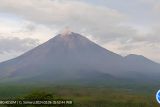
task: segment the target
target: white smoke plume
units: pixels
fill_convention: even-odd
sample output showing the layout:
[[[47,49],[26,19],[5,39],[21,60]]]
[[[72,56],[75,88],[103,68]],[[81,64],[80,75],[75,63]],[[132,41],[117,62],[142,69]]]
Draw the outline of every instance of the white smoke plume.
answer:
[[[60,35],[61,33],[61,36],[66,36],[70,34],[71,34],[71,30],[70,27],[66,27],[61,31]]]

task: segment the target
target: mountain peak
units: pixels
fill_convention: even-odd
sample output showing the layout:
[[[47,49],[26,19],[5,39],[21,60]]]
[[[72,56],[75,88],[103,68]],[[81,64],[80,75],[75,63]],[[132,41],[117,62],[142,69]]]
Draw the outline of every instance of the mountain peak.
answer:
[[[69,43],[70,44],[75,43],[81,45],[82,45],[86,43],[91,43],[91,41],[87,38],[86,37],[74,32],[68,31],[64,31],[64,33],[59,34],[54,38],[52,39],[60,41],[64,43]]]
[[[67,28],[64,28],[60,34],[62,37],[65,37],[71,34],[72,32],[70,28],[69,27],[65,27]]]
[[[137,62],[150,63],[156,63],[142,55],[130,54],[128,55],[124,58],[130,61],[135,61],[137,64]]]
[[[132,54],[130,54],[124,57],[129,58],[136,58],[134,57],[142,58],[146,58],[142,55]]]

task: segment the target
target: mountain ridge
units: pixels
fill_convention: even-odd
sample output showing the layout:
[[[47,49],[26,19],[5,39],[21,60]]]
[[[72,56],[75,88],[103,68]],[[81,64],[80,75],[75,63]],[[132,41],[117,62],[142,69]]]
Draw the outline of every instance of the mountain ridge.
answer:
[[[137,80],[142,78],[146,79],[147,78],[152,79],[151,75],[154,77],[158,78],[159,73],[160,69],[160,64],[157,64],[150,60],[142,56],[132,55],[134,54],[124,57],[123,57],[102,47],[91,41],[87,38],[79,34],[72,32],[66,34],[66,36],[59,34],[53,38],[20,56],[5,62],[0,63],[0,80],[4,80],[19,81],[30,80],[32,77],[33,81],[44,81],[51,82],[59,81],[63,82],[69,80],[87,81],[91,81],[103,80],[108,81],[108,79],[114,81],[114,78],[128,78]],[[139,73],[142,77],[138,77]],[[86,79],[90,76],[90,80]],[[104,77],[101,75],[106,75]],[[99,75],[98,77],[95,75]]]

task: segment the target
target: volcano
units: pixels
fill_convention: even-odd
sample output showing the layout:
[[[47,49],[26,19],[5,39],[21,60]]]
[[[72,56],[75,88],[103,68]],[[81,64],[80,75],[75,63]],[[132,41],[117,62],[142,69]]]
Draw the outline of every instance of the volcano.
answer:
[[[39,84],[40,83],[58,84],[75,83],[75,84],[82,83],[80,84],[91,83],[102,84],[115,81],[124,80],[143,81],[157,81],[160,75],[160,64],[154,62],[148,59],[143,56],[135,55],[134,54],[123,57],[104,48],[91,41],[85,37],[79,34],[72,32],[67,33],[59,34],[53,38],[46,42],[16,58],[0,63],[0,78],[1,82],[5,82],[28,83],[35,83]]]

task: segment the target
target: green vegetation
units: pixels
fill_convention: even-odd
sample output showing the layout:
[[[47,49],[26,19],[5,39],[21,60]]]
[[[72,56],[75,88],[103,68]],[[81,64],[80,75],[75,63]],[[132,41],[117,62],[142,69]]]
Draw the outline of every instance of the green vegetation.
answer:
[[[20,100],[31,100],[29,101],[38,100],[42,100],[40,101],[47,100],[55,100],[59,99],[66,100],[73,100],[74,105],[56,105],[53,106],[59,107],[159,107],[160,105],[158,105],[155,99],[155,92],[158,90],[154,88],[155,89],[147,91],[147,87],[133,89],[125,88],[120,88],[98,87],[93,87],[71,86],[54,86],[56,87],[48,86],[50,87],[44,86],[39,87],[33,86],[1,86],[0,89],[0,95],[1,99]],[[8,107],[35,107],[35,105],[8,105]],[[46,104],[41,107],[45,106],[48,107]],[[52,107],[53,105],[52,106],[48,106]]]

